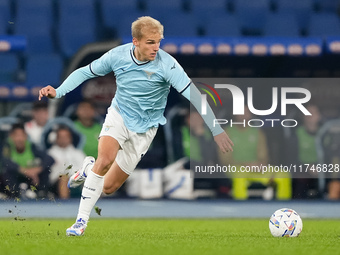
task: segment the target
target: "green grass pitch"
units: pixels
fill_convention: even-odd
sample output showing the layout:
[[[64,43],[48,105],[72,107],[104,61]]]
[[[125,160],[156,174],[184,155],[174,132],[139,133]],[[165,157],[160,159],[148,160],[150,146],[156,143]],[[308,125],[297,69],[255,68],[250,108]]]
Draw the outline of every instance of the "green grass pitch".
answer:
[[[65,232],[66,228],[73,224],[73,220],[46,219],[42,220],[16,218],[18,219],[0,219],[0,254],[21,255],[30,254],[34,255],[47,254],[92,254],[101,255],[110,254],[114,255],[123,254],[143,254],[150,255],[155,254],[159,255],[168,254],[193,254],[197,255],[204,254],[259,254],[263,255],[270,254],[340,254],[340,225],[338,220],[304,220],[303,230],[300,236],[296,238],[275,238],[271,236],[268,227],[268,219],[139,219],[93,219],[89,224],[84,237],[66,237]]]

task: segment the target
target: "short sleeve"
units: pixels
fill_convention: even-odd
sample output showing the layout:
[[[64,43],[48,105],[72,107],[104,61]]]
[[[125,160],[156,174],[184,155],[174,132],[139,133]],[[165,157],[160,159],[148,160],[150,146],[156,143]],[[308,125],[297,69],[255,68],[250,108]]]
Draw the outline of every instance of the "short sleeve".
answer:
[[[169,65],[168,63],[165,67],[165,80],[170,84],[180,93],[181,93],[188,87],[191,82],[190,78],[188,76],[184,70],[181,66],[175,59],[171,57],[169,60]]]
[[[117,57],[113,48],[112,50],[111,50],[107,52],[99,58],[93,61],[89,66],[92,73],[97,76],[103,76],[113,71],[114,65],[115,65],[117,61]]]

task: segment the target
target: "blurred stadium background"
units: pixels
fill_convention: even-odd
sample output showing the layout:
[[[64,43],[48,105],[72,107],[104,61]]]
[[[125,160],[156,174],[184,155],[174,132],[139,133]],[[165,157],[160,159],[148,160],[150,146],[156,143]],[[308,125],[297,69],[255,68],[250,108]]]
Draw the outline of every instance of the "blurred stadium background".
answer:
[[[89,63],[113,47],[131,41],[130,29],[132,21],[141,16],[149,15],[159,20],[165,27],[165,38],[161,44],[161,48],[173,55],[185,69],[190,77],[230,77],[245,78],[249,77],[320,78],[340,78],[340,0],[334,0],[180,0],[163,1],[151,0],[25,0],[0,0],[0,127],[3,140],[8,129],[8,125],[17,119],[27,120],[31,118],[32,102],[36,100],[40,88],[48,84],[57,87],[67,75],[77,68]],[[49,104],[51,117],[73,117],[75,106],[84,99],[89,99],[95,102],[100,120],[105,115],[105,111],[114,95],[114,76],[110,74],[87,82],[61,100],[50,100]],[[161,169],[178,159],[167,145],[170,131],[160,129],[153,148],[139,167],[143,169]],[[178,198],[214,197],[230,198],[231,187],[226,178],[226,183],[218,189],[188,197],[179,195]],[[181,114],[180,109],[174,107],[183,101],[178,94],[171,92],[166,113],[168,117],[173,114]],[[130,195],[148,198],[160,198],[171,195],[154,187],[141,196],[136,189],[130,188]],[[281,154],[283,148],[275,141],[269,144],[272,164],[282,163]],[[327,197],[325,186],[310,191],[308,198],[322,199]],[[321,90],[326,95],[321,100],[334,102],[336,96]],[[151,170],[147,170],[142,180],[147,180]],[[115,196],[127,196],[124,189]],[[331,107],[339,107],[337,103]],[[335,113],[337,119],[339,109]],[[267,133],[269,139],[271,134]]]
[[[1,42],[0,46],[1,54],[1,63],[0,84],[23,85],[28,91],[2,86],[0,95],[2,100],[25,100],[35,98],[36,94],[35,86],[43,84],[57,85],[77,64],[70,66],[77,52],[86,44],[114,41],[118,44],[131,41],[130,28],[132,21],[143,15],[149,15],[160,20],[165,25],[165,39],[162,43],[162,48],[175,55],[191,77],[339,77],[340,71],[338,56],[340,49],[338,37],[340,33],[339,10],[339,1],[335,0],[261,0],[257,1],[243,0],[213,0],[208,3],[200,0],[175,0],[166,2],[153,0],[133,0],[121,1],[99,0],[78,0],[72,1],[58,0],[0,0],[1,13],[0,26]],[[89,52],[98,50],[88,50],[79,61],[88,62],[91,56]]]

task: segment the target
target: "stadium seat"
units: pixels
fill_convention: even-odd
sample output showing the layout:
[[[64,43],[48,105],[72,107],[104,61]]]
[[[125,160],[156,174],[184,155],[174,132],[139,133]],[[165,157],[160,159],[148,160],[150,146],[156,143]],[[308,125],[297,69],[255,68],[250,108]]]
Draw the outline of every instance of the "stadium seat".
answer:
[[[30,85],[50,85],[54,86],[59,85],[63,69],[63,62],[61,58],[58,54],[41,54],[39,55],[30,55],[27,57],[26,74],[26,83]]]
[[[131,33],[131,26],[132,22],[136,20],[138,17],[147,15],[145,13],[138,10],[134,10],[134,11],[129,12],[129,15],[124,15],[120,18],[115,26],[116,35],[120,38],[125,38],[127,37],[132,38]]]
[[[226,0],[217,0],[209,2],[209,4],[208,5],[206,1],[200,0],[193,0],[195,1],[191,1],[191,12],[194,16],[198,25],[202,27],[212,18],[214,18],[227,15],[227,5]]]
[[[136,11],[132,11],[129,15],[122,16],[117,23],[116,28],[118,37],[122,38],[125,37],[131,37],[131,26],[132,22],[136,20],[138,17],[147,15],[152,17],[158,20],[163,24],[164,28],[164,37],[171,36],[198,36],[198,31],[197,25],[193,16],[193,15],[184,12],[180,10],[173,11],[171,16],[167,15],[169,11],[165,10],[151,11]]]
[[[131,37],[131,26],[132,22],[136,20],[139,16],[149,15],[159,20],[164,26],[164,37],[173,36],[197,36],[197,27],[196,23],[191,14],[183,13],[180,11],[175,15],[175,19],[166,15],[162,12],[155,12],[155,13],[147,11],[145,12],[135,11],[129,15],[121,18],[118,23],[116,27],[117,31],[117,35],[121,38]]]
[[[291,0],[276,0],[277,10],[278,12],[283,11],[300,11],[309,12],[313,10],[313,0],[301,0],[297,1]]]
[[[241,23],[242,28],[245,35],[261,35],[262,31],[265,24],[266,17],[270,11],[270,7],[269,0],[259,0],[255,1],[251,0],[238,0],[234,1],[235,9],[235,13]]]
[[[339,17],[335,14],[329,13],[325,14],[324,13],[320,14],[315,14],[311,17],[308,29],[308,35],[311,36],[340,36],[340,22]]]
[[[23,0],[16,0],[16,15],[17,17],[21,17],[26,15],[28,16],[41,15],[43,14],[49,17],[52,22],[53,18],[53,0],[29,0],[31,1]]]
[[[19,61],[17,55],[14,53],[1,53],[0,56],[0,84],[16,82],[17,80],[19,69]]]
[[[310,16],[313,14],[313,1],[311,0],[298,0],[300,1],[292,0],[277,0],[277,12],[280,13],[284,13],[282,14],[288,13],[292,15],[295,15],[300,29],[305,30],[307,27],[309,20]]]
[[[64,0],[59,0],[59,20],[58,29],[57,33],[59,46],[60,50],[64,57],[69,58],[75,54],[83,45],[96,41],[96,24],[94,4],[93,0],[76,0],[72,1]]]
[[[338,0],[316,0],[315,2],[318,10],[320,10],[322,12],[328,12],[337,13],[340,7],[340,1]]]
[[[209,18],[203,27],[204,29],[204,35],[207,36],[240,36],[241,34],[241,27],[239,22],[235,15],[227,15],[223,16],[218,16]]]
[[[210,1],[208,5],[207,2],[208,1],[200,0],[192,0],[190,4],[190,8],[193,13],[198,13],[203,14],[204,11],[216,11],[220,10],[227,11],[227,0],[218,0]]]
[[[174,17],[176,18],[174,18],[168,15],[162,15],[162,17],[156,17],[164,26],[164,36],[181,36],[185,37],[190,36],[197,36],[198,34],[198,27],[193,15],[191,14],[184,13],[178,12]]]
[[[173,11],[177,12],[178,11],[184,11],[183,8],[183,4],[182,0],[161,1],[158,0],[144,0],[146,6],[145,10],[148,11],[150,11],[154,13],[158,11],[162,12],[167,11],[170,13]]]
[[[50,53],[54,51],[53,38],[52,40],[53,18],[53,0],[31,0],[33,1],[18,0],[16,3],[16,19],[14,25],[14,34],[21,35],[25,35],[28,41],[26,53],[30,54],[39,53]]]
[[[137,0],[114,1],[111,0],[101,0],[99,1],[100,5],[100,10],[102,22],[103,24],[106,28],[115,29],[120,19],[125,16],[135,12],[138,10]]]
[[[297,21],[295,15],[292,15],[288,13],[287,14],[283,14],[279,13],[281,14],[272,14],[268,15],[264,29],[264,35],[267,36],[300,36],[300,33]]]
[[[0,35],[6,35],[7,33],[7,26],[8,22],[4,21],[5,20],[1,18],[3,17],[2,15],[2,11],[0,8],[0,18],[1,16],[0,23]]]
[[[46,33],[41,31],[36,34],[30,34],[27,38],[27,46],[25,52],[25,53],[30,54],[49,54],[55,52],[55,47],[51,33]]]
[[[39,33],[41,30],[51,32],[53,22],[52,7],[52,3],[48,0],[44,1],[40,0],[33,0],[28,2],[23,0],[17,0],[17,6],[16,17],[14,27],[15,25],[14,34],[23,34],[27,35]]]
[[[71,1],[67,0],[59,0],[59,25],[67,27],[68,26],[72,28],[77,28],[79,25],[81,30],[87,26],[88,26],[89,30],[96,26],[95,7],[93,0],[75,0]]]
[[[73,56],[81,47],[85,45],[96,41],[95,30],[94,26],[89,27],[84,24],[78,26],[74,24],[69,26],[67,24],[63,24],[58,30],[58,37],[59,47],[61,52],[64,57],[69,58]]]
[[[25,53],[29,54],[40,53],[52,53],[55,49],[52,36],[52,26],[50,20],[50,16],[37,14],[32,16],[26,15],[18,17],[15,23],[15,35],[24,35],[27,40],[27,47]]]
[[[2,35],[7,34],[8,30],[8,27],[11,16],[10,13],[10,9],[9,0],[0,0],[0,35]]]
[[[95,1],[93,0],[71,0],[73,1],[65,0],[60,0],[58,1],[59,13],[59,19],[63,19],[68,16],[77,16],[81,15],[94,16],[95,5]],[[85,18],[87,17],[82,17]]]

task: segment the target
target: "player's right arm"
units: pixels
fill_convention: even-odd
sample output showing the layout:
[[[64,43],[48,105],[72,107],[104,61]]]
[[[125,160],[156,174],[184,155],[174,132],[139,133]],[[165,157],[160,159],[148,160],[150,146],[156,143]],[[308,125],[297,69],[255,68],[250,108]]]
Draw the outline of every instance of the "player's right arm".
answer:
[[[49,85],[39,90],[39,100],[45,96],[46,97],[51,98],[55,98],[56,96],[56,90],[51,86]]]
[[[112,71],[111,65],[112,59],[112,50],[111,50],[98,59],[94,61],[90,64],[86,66],[77,69],[71,73],[57,89],[55,89],[50,85],[43,88],[39,91],[39,100],[45,96],[49,98],[60,98],[70,92],[76,88],[85,81],[92,78],[105,75]]]
[[[98,76],[91,72],[91,64],[84,67],[79,68],[72,72],[65,80],[57,89],[55,89],[51,86],[50,85],[43,88],[39,91],[39,100],[41,100],[41,98],[45,96],[49,98],[60,98],[66,94],[73,90],[85,81],[91,78]]]

